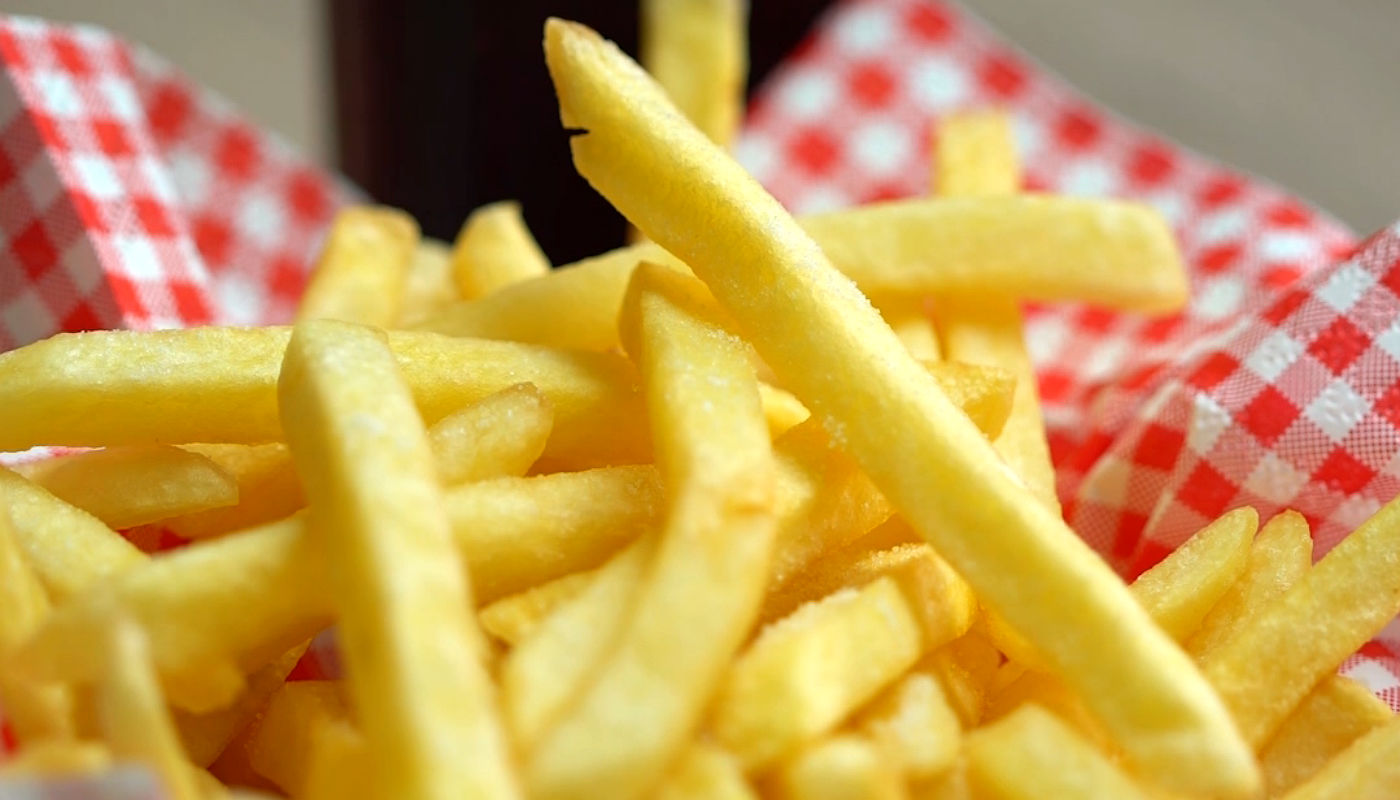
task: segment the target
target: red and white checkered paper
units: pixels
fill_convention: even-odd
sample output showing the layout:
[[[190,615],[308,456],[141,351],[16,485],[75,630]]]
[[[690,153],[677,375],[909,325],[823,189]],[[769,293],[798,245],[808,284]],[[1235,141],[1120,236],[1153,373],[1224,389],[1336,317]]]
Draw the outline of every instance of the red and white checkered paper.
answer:
[[[934,0],[845,0],[835,6],[755,96],[736,155],[790,209],[807,213],[928,191],[930,133],[940,116],[971,107],[999,107],[1013,112],[1030,190],[1135,198],[1155,206],[1173,223],[1191,272],[1194,299],[1179,316],[1149,318],[1069,305],[1032,309],[1027,323],[1066,517],[1117,569],[1130,576],[1154,563],[1211,518],[1235,505],[1252,504],[1265,516],[1295,507],[1312,522],[1319,556],[1400,490],[1400,226],[1359,244],[1344,226],[1266,182],[1231,171],[1108,114],[1000,40],[963,10]],[[353,188],[316,168],[151,54],[100,31],[0,16],[0,351],[65,330],[105,327],[150,328],[209,323],[265,323],[289,319],[318,242],[335,208],[355,198]],[[1342,667],[1400,709],[1400,624],[1394,624]],[[293,677],[324,675],[332,650],[320,639]]]

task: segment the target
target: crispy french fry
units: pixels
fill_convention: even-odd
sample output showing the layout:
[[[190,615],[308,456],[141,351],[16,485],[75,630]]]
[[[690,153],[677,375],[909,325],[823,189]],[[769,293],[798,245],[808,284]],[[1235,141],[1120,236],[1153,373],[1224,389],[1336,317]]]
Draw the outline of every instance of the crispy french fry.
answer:
[[[886,752],[869,738],[854,734],[840,734],[810,745],[791,758],[779,768],[772,782],[776,790],[772,795],[787,800],[902,800],[907,796],[897,766]]]
[[[56,601],[61,601],[105,578],[136,566],[146,561],[146,556],[94,517],[64,502],[37,485],[8,469],[0,466],[0,508],[7,508],[15,536],[31,567],[50,596]]]
[[[304,643],[289,650],[281,656],[248,676],[245,688],[228,707],[203,714],[193,714],[177,709],[173,710],[173,718],[185,751],[192,763],[199,767],[207,767],[215,761],[236,735],[261,713],[268,701],[284,684],[286,678],[306,651],[308,643]]]
[[[1259,532],[1251,545],[1245,571],[1201,622],[1198,629],[1187,642],[1187,651],[1199,660],[1231,638],[1245,621],[1296,583],[1312,565],[1312,538],[1306,519],[1295,511],[1285,511],[1271,519]]]
[[[405,279],[400,311],[394,327],[411,326],[461,299],[452,270],[452,252],[451,245],[435,239],[424,237],[419,243],[410,261]]]
[[[830,730],[918,660],[923,642],[920,626],[904,594],[892,578],[882,577],[858,590],[845,589],[798,610],[795,614],[765,629],[733,665],[713,712],[712,724],[716,738],[752,771],[768,766]],[[848,646],[855,641],[862,643],[858,648]]]
[[[934,149],[933,184],[936,194],[947,197],[980,196],[1006,196],[1016,194],[1021,188],[1021,171],[1016,154],[1010,117],[1002,113],[990,111],[956,113],[940,121],[936,128],[936,145]]]
[[[1400,557],[1400,501],[1390,502],[1343,540],[1288,590],[1244,622],[1233,637],[1208,654],[1201,662],[1203,671],[1224,700],[1246,740],[1256,747],[1262,746],[1314,686],[1400,613],[1400,569],[1394,568]]]
[[[484,631],[507,646],[514,647],[531,634],[553,611],[582,593],[596,579],[599,569],[569,574],[512,595],[504,597],[482,608],[478,613],[479,623]]]
[[[163,520],[162,525],[179,536],[191,540],[204,539],[266,524],[289,516],[304,506],[305,498],[290,455],[283,443],[270,443],[263,445],[222,444],[187,444],[180,448],[205,457],[232,476],[237,486],[238,500],[235,505]]]
[[[985,638],[971,631],[929,654],[920,666],[938,679],[946,699],[957,714],[961,725],[966,729],[971,729],[980,721],[1002,657]]]
[[[708,742],[698,741],[689,746],[652,796],[657,800],[757,800],[758,794],[747,782],[737,759],[720,748]]]
[[[1181,650],[1153,624],[1108,566],[1016,479],[982,435],[948,400],[851,283],[830,266],[865,262],[893,284],[920,290],[917,247],[927,257],[928,231],[911,227],[873,234],[866,222],[887,219],[888,207],[842,212],[843,240],[827,237],[819,247],[753,179],[676,113],[655,83],[620,51],[583,26],[552,19],[546,26],[546,56],[566,127],[585,131],[569,138],[576,168],[649,237],[685,260],[739,325],[780,378],[833,432],[913,526],[1078,689],[1142,772],[1168,789],[1239,794],[1255,790],[1259,772],[1223,705]],[[1021,255],[1043,263],[1045,251],[1088,260],[1053,267],[1057,292],[1092,274],[1096,289],[1105,289],[1105,276],[1128,277],[1143,308],[1148,294],[1169,300],[1157,308],[1177,307],[1184,298],[1185,280],[1167,225],[1151,212],[1121,205],[1107,210],[1019,197],[942,200],[946,207],[966,212],[955,247],[965,247],[995,226],[997,259],[939,260],[939,275],[998,275]],[[1048,250],[1004,246],[1042,236],[1027,229],[1052,217],[1057,226]],[[660,182],[690,189],[659,195],[651,189]],[[1130,258],[1142,269],[1122,271],[1122,258]],[[1113,251],[1131,240],[1131,254]],[[702,229],[678,221],[706,220]],[[1102,240],[1111,226],[1114,243]],[[1093,239],[1093,255],[1082,251]]]
[[[759,389],[761,399],[771,438],[776,438],[810,417],[810,412],[790,393],[782,389],[760,382]]]
[[[650,565],[641,576],[613,648],[589,684],[527,758],[526,784],[534,797],[585,797],[603,785],[614,798],[637,797],[655,785],[693,732],[726,667],[753,625],[767,580],[775,530],[775,465],[748,349],[717,320],[694,290],[694,280],[645,263],[635,274],[619,322],[625,346],[642,373],[659,468],[668,489],[668,509]]]
[[[550,271],[550,263],[538,246],[525,223],[518,202],[502,201],[476,208],[467,218],[452,249],[452,270],[460,297],[468,300],[485,296],[507,286],[544,275]]]
[[[1034,706],[1052,714],[1086,740],[1102,750],[1112,752],[1113,744],[1100,725],[1089,713],[1083,701],[1062,682],[1053,676],[1034,670],[1027,670],[994,693],[985,709],[984,722],[990,722],[1002,719],[1027,706]]]
[[[72,777],[97,774],[108,770],[112,764],[112,753],[101,743],[62,739],[46,739],[25,745],[19,752],[8,755],[5,761],[0,763],[0,778],[7,779],[25,777]],[[0,796],[5,796],[5,784],[0,781]]]
[[[1298,706],[1258,754],[1265,779],[1265,796],[1278,797],[1311,778],[1336,756],[1363,735],[1392,721],[1396,717],[1386,703],[1357,681],[1335,674],[1323,680]]]
[[[346,721],[332,721],[319,726],[312,740],[304,794],[305,800],[340,800],[359,796],[374,783],[373,762],[364,736]]]
[[[39,444],[81,446],[201,442],[264,443],[282,438],[277,412],[276,381],[290,329],[272,327],[255,329],[209,328],[148,332],[111,331],[61,335],[0,355],[0,450],[20,450]],[[532,382],[552,403],[557,417],[545,457],[574,468],[610,463],[638,463],[650,457],[635,373],[626,360],[611,354],[573,352],[510,343],[454,338],[419,332],[393,332],[389,341],[425,421],[430,424],[463,406],[522,381]]]
[[[882,296],[878,295],[870,299],[883,318],[913,357],[923,360],[936,360],[942,358],[944,353],[933,324],[929,303],[924,296],[915,294],[891,294]]]
[[[424,426],[384,337],[360,326],[322,321],[298,325],[289,344],[278,391],[289,444],[309,500],[309,532],[322,539],[352,699],[375,760],[381,790],[416,797],[515,797],[518,793],[509,765],[492,686],[481,661],[482,641],[474,620],[467,577],[453,553],[451,534]]]
[[[1395,797],[1396,788],[1400,785],[1400,718],[1393,718],[1390,722],[1373,730],[1359,738],[1308,780],[1282,796],[1286,800],[1388,800]]]
[[[190,765],[185,759],[172,721],[162,699],[151,664],[145,638],[140,628],[128,620],[118,617],[102,633],[98,641],[98,659],[101,663],[96,692],[99,716],[104,741],[115,758],[143,763],[158,775],[166,791],[173,800],[194,800],[199,794]]]
[[[249,743],[249,761],[254,770],[291,796],[298,797],[304,795],[311,764],[310,752],[319,727],[347,720],[348,712],[337,681],[298,681],[284,684],[272,695]]]
[[[20,472],[60,499],[91,514],[113,529],[125,529],[175,516],[230,506],[238,501],[238,485],[231,475],[200,454],[166,445],[113,448],[67,455],[37,463]]]
[[[912,800],[972,800],[973,796],[969,782],[966,758],[960,755],[950,769],[937,778],[927,781],[914,783],[910,788],[910,796]]]
[[[338,212],[316,267],[311,275],[298,309],[298,320],[333,319],[387,328],[399,317],[408,270],[419,240],[418,222],[403,212],[388,208],[352,207]]]
[[[1148,797],[1121,770],[1053,715],[1035,705],[1027,705],[994,724],[978,729],[967,736],[966,753],[969,777],[975,796],[1005,800],[1038,800],[1049,797],[1071,800],[1078,798],[1144,798]]]
[[[542,453],[553,424],[553,412],[548,399],[531,384],[521,383],[498,392],[441,419],[430,428],[428,433],[440,481],[446,486],[489,478],[524,474]]]
[[[1158,624],[1175,639],[1183,641],[1196,631],[1201,621],[1245,571],[1251,544],[1258,525],[1258,514],[1253,508],[1244,507],[1226,513],[1194,535],[1155,566],[1140,575],[1131,586],[1132,593]]]
[[[22,552],[7,512],[0,507],[0,705],[20,742],[27,745],[45,739],[72,739],[71,698],[66,687],[55,685],[40,685],[15,674],[5,666],[5,661],[19,644],[25,641],[42,623],[50,609],[48,598]]]
[[[745,18],[747,9],[746,0],[644,0],[640,6],[641,60],[683,114],[714,142],[727,149],[735,135],[743,111],[745,78],[747,71]]]
[[[956,759],[961,741],[961,729],[959,719],[943,692],[939,680],[928,672],[913,671],[886,690],[856,716],[855,724],[889,753],[907,778],[917,781],[929,780],[950,769]]]

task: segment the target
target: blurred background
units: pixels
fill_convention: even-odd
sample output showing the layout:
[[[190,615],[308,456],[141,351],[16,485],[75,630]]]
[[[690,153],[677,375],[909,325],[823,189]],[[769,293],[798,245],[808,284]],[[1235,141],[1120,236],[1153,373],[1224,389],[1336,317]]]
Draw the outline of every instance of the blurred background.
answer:
[[[621,241],[622,223],[571,170],[539,45],[545,13],[586,21],[631,51],[636,39],[636,4],[623,0],[512,0],[505,3],[351,0],[0,0],[0,10],[103,25],[149,46],[240,105],[254,120],[277,130],[317,161],[346,173],[379,200],[411,210],[430,234],[449,240],[471,207],[497,199],[518,198],[545,251],[559,264],[615,245]],[[1336,4],[1302,0],[1117,0],[963,0],[962,4],[1106,107],[1224,162],[1281,183],[1365,234],[1400,217],[1400,102],[1396,102],[1400,60],[1400,4],[1391,0],[1352,0]],[[760,81],[830,3],[819,0],[751,0],[752,82]]]

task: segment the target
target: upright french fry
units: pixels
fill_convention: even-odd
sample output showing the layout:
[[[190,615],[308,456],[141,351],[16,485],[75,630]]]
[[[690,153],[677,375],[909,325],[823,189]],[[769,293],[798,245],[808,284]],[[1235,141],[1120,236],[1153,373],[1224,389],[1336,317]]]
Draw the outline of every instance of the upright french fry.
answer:
[[[1201,662],[1203,671],[1228,706],[1245,738],[1255,747],[1262,746],[1315,685],[1400,613],[1400,570],[1394,567],[1400,559],[1400,499],[1387,504],[1334,548],[1287,591],[1245,621],[1233,637],[1209,653]]]
[[[1183,641],[1195,631],[1204,617],[1238,580],[1245,570],[1250,549],[1258,523],[1258,514],[1253,508],[1243,507],[1227,513],[1198,532],[1156,565],[1139,576],[1131,586],[1132,593],[1158,624],[1176,640]]]
[[[582,131],[569,139],[576,166],[585,177],[649,237],[681,258],[700,276],[782,380],[827,426],[907,519],[1079,691],[1142,772],[1166,788],[1228,794],[1251,793],[1259,782],[1258,768],[1221,702],[1182,651],[1158,629],[1111,570],[1015,477],[976,428],[948,400],[855,287],[830,265],[873,258],[870,266],[899,272],[889,280],[906,282],[918,258],[900,248],[927,241],[912,231],[887,238],[855,234],[881,208],[845,212],[846,246],[817,245],[755,181],[681,117],[650,78],[616,48],[583,26],[552,19],[546,26],[546,56],[566,127]],[[1164,288],[1152,275],[1165,275],[1172,308],[1184,298],[1185,280],[1166,224],[1150,212],[1119,207],[1112,219],[1115,235],[1133,231],[1134,287]],[[1035,198],[973,198],[943,201],[964,208],[997,209],[997,252],[1028,254],[1007,241],[1027,241],[1028,230],[1012,236],[1001,223],[1023,224],[1064,210]],[[1053,252],[1077,255],[1111,220],[1080,208],[1061,218]],[[1075,283],[1070,276],[1114,274],[1121,259],[1097,250],[1082,265],[1064,266],[1056,286]],[[987,221],[969,219],[957,246],[979,241]],[[985,276],[1011,263],[1014,257],[968,269]],[[657,194],[657,182],[689,190]],[[947,274],[957,273],[956,259],[938,266]]]
[[[810,412],[790,393],[760,381],[759,388],[760,395],[771,438],[775,439],[784,433],[810,417]]]
[[[141,630],[129,621],[118,618],[100,634],[97,649],[100,671],[96,692],[99,717],[105,743],[117,759],[136,761],[152,769],[159,777],[168,795],[174,800],[193,800],[200,796],[190,765],[185,759],[172,721],[164,705]]]
[[[523,383],[502,390],[441,419],[430,428],[428,433],[440,481],[446,486],[489,478],[524,474],[543,451],[553,424],[553,412],[548,399],[531,384]]]
[[[299,681],[284,684],[273,694],[249,742],[249,760],[253,769],[293,797],[304,796],[311,765],[310,751],[321,726],[347,720],[348,712],[337,683],[329,681]]]
[[[516,647],[558,608],[582,593],[597,577],[599,569],[572,573],[503,598],[483,607],[478,614],[479,623],[484,631],[507,646]]]
[[[871,299],[882,317],[913,357],[923,360],[936,360],[945,356],[934,327],[929,304],[924,296],[915,294],[892,294],[884,296],[877,295]]]
[[[830,730],[918,660],[924,640],[919,625],[903,592],[891,578],[883,577],[858,590],[845,589],[798,610],[795,614],[765,629],[733,665],[714,708],[712,724],[716,738],[752,771],[769,765]],[[858,648],[848,646],[853,640],[862,643]]]
[[[452,247],[443,241],[424,237],[419,243],[412,257],[406,274],[400,310],[395,326],[404,327],[413,325],[461,299],[452,270]]]
[[[746,780],[739,763],[732,755],[707,742],[696,742],[687,749],[653,795],[656,800],[757,800],[758,795]]]
[[[270,443],[263,445],[224,444],[187,444],[180,448],[205,457],[231,476],[237,484],[238,499],[235,505],[162,520],[162,525],[178,535],[192,540],[209,538],[270,523],[288,516],[305,506],[305,498],[290,455],[284,443]]]
[[[39,486],[8,469],[0,466],[0,508],[7,508],[15,536],[29,564],[52,599],[62,601],[108,576],[120,573],[145,562],[146,556],[97,519],[59,499]]]
[[[856,716],[856,725],[891,754],[907,778],[918,781],[932,779],[950,768],[956,759],[961,741],[961,730],[958,717],[950,706],[937,678],[927,672],[913,671],[886,690]]]
[[[424,798],[518,797],[495,707],[494,691],[481,660],[480,635],[470,611],[471,593],[453,550],[449,524],[434,471],[425,429],[384,337],[359,326],[325,321],[299,324],[288,346],[278,392],[289,443],[308,497],[312,533],[323,541],[351,694],[376,766],[376,780],[382,791]]]
[[[373,764],[364,736],[346,721],[332,721],[320,726],[313,736],[303,796],[308,800],[339,800],[363,794],[366,786],[373,785],[374,777],[371,771]]]
[[[1395,797],[1396,788],[1400,785],[1400,716],[1362,736],[1308,780],[1282,796],[1286,800],[1388,800]]]
[[[1336,756],[1363,735],[1392,721],[1396,717],[1386,703],[1357,681],[1335,674],[1323,680],[1298,706],[1258,754],[1264,775],[1266,797],[1278,797],[1311,778]]]
[[[1013,195],[1021,189],[1021,171],[1016,154],[1010,117],[1002,113],[990,111],[957,113],[939,121],[936,130],[936,145],[934,149],[933,184],[935,193],[944,197],[997,196]]]
[[[772,782],[776,788],[774,796],[788,800],[904,800],[906,793],[896,764],[891,763],[888,754],[869,738],[853,734],[841,734],[810,745],[781,766]]]
[[[311,276],[298,308],[298,320],[334,319],[387,328],[399,317],[409,267],[420,238],[417,222],[402,212],[387,208],[353,207],[338,212],[316,267]]]
[[[728,148],[735,134],[743,111],[745,78],[747,71],[745,18],[748,6],[746,0],[644,0],[640,7],[641,61],[682,113],[719,146]]]
[[[1110,798],[1125,800],[1149,797],[1133,781],[1103,755],[1052,715],[1035,705],[1027,705],[1000,721],[968,734],[966,748],[969,778],[977,797],[998,800],[1038,800],[1051,797],[1063,800]]]
[[[249,329],[209,328],[147,332],[112,331],[61,335],[0,355],[0,450],[21,450],[38,444],[81,446],[200,442],[261,443],[282,439],[282,429],[277,413],[276,380],[290,331],[283,327]],[[388,339],[424,420],[430,424],[467,404],[526,380],[551,400],[557,417],[545,457],[573,468],[647,461],[650,452],[635,372],[625,359],[609,354],[568,351],[501,342],[454,338],[419,332],[393,332]]]
[[[1312,565],[1312,538],[1306,519],[1296,512],[1286,511],[1273,517],[1259,532],[1251,545],[1245,571],[1201,622],[1199,628],[1187,642],[1187,651],[1199,660],[1230,639],[1247,620],[1297,582]]]
[[[191,762],[200,767],[209,767],[234,738],[260,713],[270,697],[282,687],[287,676],[307,649],[307,643],[302,643],[249,675],[244,689],[229,707],[203,714],[193,714],[179,710],[173,710],[173,718],[185,751]]]
[[[454,244],[452,252],[452,270],[460,296],[468,300],[488,295],[504,287],[549,273],[550,263],[533,238],[524,221],[519,204],[511,201],[501,201],[477,208],[468,217]]]
[[[0,507],[0,706],[18,738],[25,744],[48,738],[68,739],[72,737],[71,700],[66,687],[39,685],[11,672],[5,664],[16,647],[28,638],[49,613],[48,597],[26,561],[6,511]]]
[[[175,516],[230,506],[238,501],[238,486],[234,478],[209,459],[197,453],[165,445],[155,445],[90,451],[49,459],[23,470],[24,475],[60,499],[91,514],[113,529],[125,529]]]
[[[748,349],[715,319],[695,291],[693,279],[645,263],[634,275],[619,323],[625,345],[642,373],[659,468],[667,487],[669,505],[650,566],[642,575],[613,650],[590,683],[526,760],[527,785],[534,797],[587,797],[603,786],[615,798],[637,797],[655,785],[694,731],[729,662],[753,625],[767,580],[775,529],[775,465]]]

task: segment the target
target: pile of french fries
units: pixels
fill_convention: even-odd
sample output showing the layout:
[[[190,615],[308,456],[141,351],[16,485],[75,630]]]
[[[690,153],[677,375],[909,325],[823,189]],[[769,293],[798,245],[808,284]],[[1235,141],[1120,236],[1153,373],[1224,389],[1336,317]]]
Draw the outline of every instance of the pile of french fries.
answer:
[[[143,767],[169,797],[432,798],[1376,798],[1400,796],[1400,722],[1382,702],[1336,668],[1400,612],[1400,503],[1388,505],[1314,566],[1307,522],[1292,512],[1261,522],[1249,507],[1228,512],[1128,586],[1061,521],[1019,314],[1019,301],[1071,299],[1145,313],[1180,308],[1187,283],[1167,226],[1149,210],[1122,202],[1017,195],[1020,178],[1006,118],[985,113],[948,119],[938,130],[933,196],[794,220],[726,154],[744,70],[736,2],[651,2],[647,51],[664,86],[587,27],[551,19],[544,47],[578,170],[632,222],[645,241],[553,271],[509,202],[478,209],[451,247],[420,240],[414,221],[388,208],[349,208],[336,220],[293,327],[64,334],[0,356],[0,451],[44,445],[89,449],[0,472],[0,706],[19,746],[0,766],[0,796],[60,780],[98,792],[131,779],[117,765]],[[344,678],[287,681],[311,639],[334,625]],[[723,79],[718,92],[657,55],[675,49]]]

